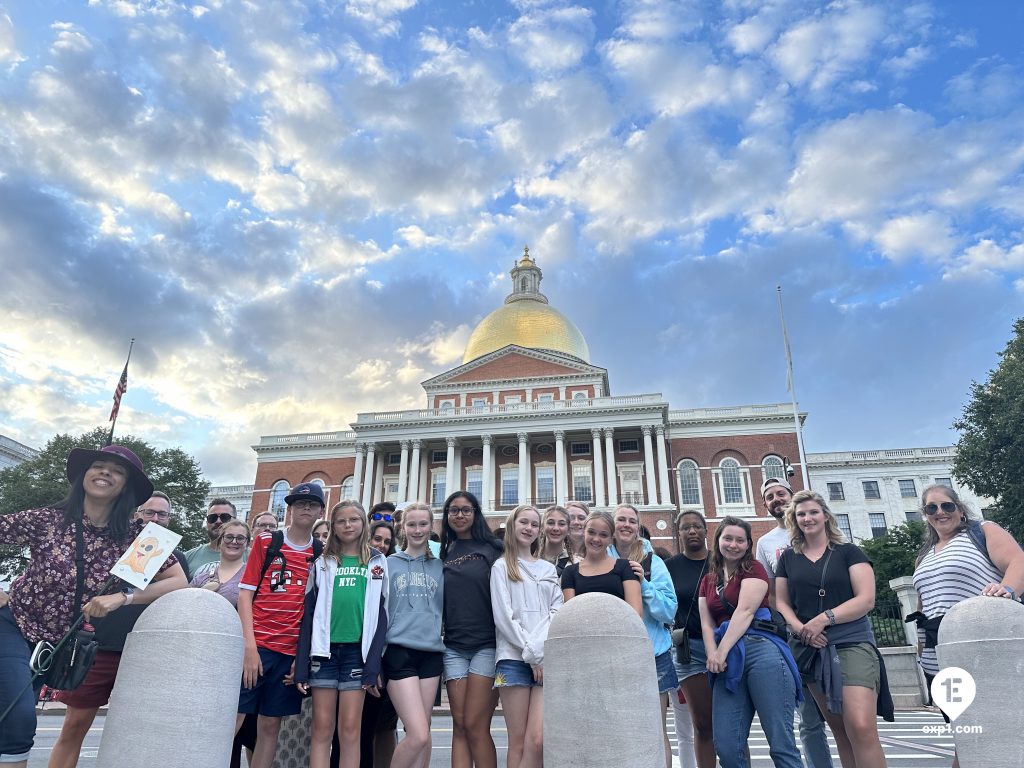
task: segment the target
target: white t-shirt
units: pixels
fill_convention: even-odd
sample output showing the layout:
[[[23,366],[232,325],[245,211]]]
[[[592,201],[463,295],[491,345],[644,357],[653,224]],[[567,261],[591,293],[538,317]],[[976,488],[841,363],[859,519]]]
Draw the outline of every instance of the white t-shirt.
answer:
[[[783,551],[791,546],[791,540],[787,529],[778,527],[761,536],[757,541],[755,554],[756,558],[766,570],[770,578],[776,578],[776,567],[780,556]]]

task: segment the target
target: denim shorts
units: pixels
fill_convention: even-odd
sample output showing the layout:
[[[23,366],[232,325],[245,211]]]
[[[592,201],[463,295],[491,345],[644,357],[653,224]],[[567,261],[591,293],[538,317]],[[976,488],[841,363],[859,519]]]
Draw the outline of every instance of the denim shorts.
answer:
[[[707,658],[704,644],[702,639],[689,638],[691,661],[686,664],[680,664],[673,649],[674,664],[677,677],[680,683],[691,677],[707,673]]]
[[[669,650],[655,657],[659,693],[665,693],[676,689],[679,683],[674,664],[673,657],[673,652]]]
[[[468,652],[446,647],[444,654],[444,681],[459,680],[472,674],[491,678],[495,678],[495,663],[496,649],[492,647],[483,648],[473,652]]]
[[[532,668],[529,664],[521,661],[509,659],[504,659],[497,662],[495,668],[494,688],[511,687],[530,687],[542,685],[535,681]]]
[[[309,688],[328,688],[340,691],[353,691],[362,689],[363,664],[361,643],[353,643],[335,644],[330,645],[331,655],[329,659],[315,658],[311,660]]]

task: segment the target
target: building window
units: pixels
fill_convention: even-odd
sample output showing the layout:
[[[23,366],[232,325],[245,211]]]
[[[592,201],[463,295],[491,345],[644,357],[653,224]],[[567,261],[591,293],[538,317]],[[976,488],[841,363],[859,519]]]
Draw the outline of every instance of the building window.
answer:
[[[447,410],[454,409],[455,405],[455,401],[451,399],[441,400],[439,407],[443,410]]]
[[[917,494],[915,483],[913,479],[901,479],[898,481],[901,498],[916,498]]]
[[[952,481],[950,477],[935,477],[935,483],[952,489],[953,485]]]
[[[744,504],[744,499],[743,484],[738,461],[731,458],[726,458],[720,462],[723,499],[725,504]]]
[[[352,499],[354,495],[355,481],[354,476],[349,476],[343,480],[340,487],[340,500],[345,500]]]
[[[618,441],[618,447],[619,453],[635,453],[639,452],[639,439],[622,439]]]
[[[445,500],[447,495],[446,490],[446,473],[443,471],[436,471],[432,473],[431,484],[431,500],[432,506],[437,507],[443,506]]]
[[[436,464],[437,463],[446,463],[447,459],[447,452],[442,450],[436,450],[431,452],[431,462]]]
[[[522,401],[522,397],[519,395],[504,395],[504,404],[520,404]]]
[[[501,504],[505,506],[514,506],[519,503],[518,480],[518,467],[514,466],[510,467],[501,467]]]
[[[473,494],[484,504],[486,500],[483,497],[482,493],[483,489],[483,474],[482,469],[466,469],[466,490]]]
[[[588,400],[588,392],[584,390],[580,390],[572,392],[572,400]]]
[[[392,502],[397,504],[401,499],[398,498],[398,479],[385,478],[384,483],[384,501]]]
[[[269,510],[274,513],[280,523],[284,521],[286,509],[285,498],[288,494],[290,488],[289,483],[283,480],[279,480],[272,487],[271,497]]]
[[[838,513],[835,516],[840,530],[846,538],[847,541],[852,542],[853,540],[849,516],[848,514]]]
[[[474,412],[483,412],[486,407],[488,403],[486,398],[481,398],[475,397],[471,399],[471,405]]]
[[[786,479],[786,474],[784,465],[782,459],[777,456],[771,455],[764,458],[762,462],[763,475],[765,479],[773,478],[780,479]]]
[[[401,463],[401,452],[388,452],[386,458],[387,466],[399,466]]]
[[[572,442],[570,445],[570,454],[573,456],[587,456],[591,455],[591,444],[587,442]]]
[[[881,499],[880,491],[878,482],[873,480],[866,480],[861,482],[865,499],[870,500],[877,500]]]
[[[879,538],[885,536],[887,532],[887,527],[884,513],[869,513],[869,523],[871,527],[872,534],[872,538]]]
[[[591,468],[590,464],[574,464],[572,468],[573,486],[573,493],[572,498],[578,501],[593,502],[593,492]]]
[[[922,517],[921,512],[917,509],[912,510],[907,510],[905,513],[907,522],[922,522]]]
[[[620,465],[619,470],[620,493],[621,501],[625,503],[639,505],[645,504],[642,481],[642,473],[640,468],[624,467]]]
[[[536,483],[536,503],[539,505],[549,505],[554,504],[555,498],[555,472],[554,467],[546,467],[538,466],[535,471]]]
[[[827,482],[827,488],[830,501],[843,501],[846,499],[842,482]]]
[[[698,465],[694,461],[687,459],[680,462],[678,466],[678,472],[680,491],[680,506],[701,506],[701,501],[699,472]]]
[[[326,486],[325,481],[319,478],[315,478],[310,482],[319,486],[324,493],[325,497],[325,508],[328,509],[330,508],[330,490]]]
[[[554,401],[554,397],[553,393],[543,393],[537,395],[537,402],[546,403],[551,403]]]

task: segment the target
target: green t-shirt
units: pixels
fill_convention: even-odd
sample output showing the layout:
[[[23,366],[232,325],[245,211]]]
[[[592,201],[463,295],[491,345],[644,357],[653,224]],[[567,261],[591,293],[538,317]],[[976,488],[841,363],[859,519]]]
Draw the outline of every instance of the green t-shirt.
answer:
[[[355,643],[361,641],[362,636],[365,596],[367,584],[367,566],[359,564],[359,558],[355,556],[343,556],[339,565],[333,587],[331,612],[330,643]]]

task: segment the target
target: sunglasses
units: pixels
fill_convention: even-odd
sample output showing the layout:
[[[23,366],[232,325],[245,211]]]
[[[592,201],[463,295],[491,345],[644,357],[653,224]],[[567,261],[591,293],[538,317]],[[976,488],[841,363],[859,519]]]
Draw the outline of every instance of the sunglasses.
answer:
[[[371,517],[372,521],[379,521],[392,522],[394,519],[392,515],[378,512],[379,513],[373,513]]]
[[[207,523],[212,524],[217,522],[225,523],[235,518],[231,513],[213,513],[207,515],[206,519]]]
[[[940,504],[932,503],[926,504],[923,509],[925,515],[930,516],[936,515],[940,508],[945,513],[950,514],[957,510],[957,506],[954,502],[948,501]]]

